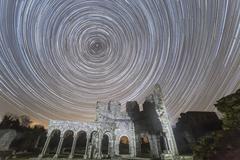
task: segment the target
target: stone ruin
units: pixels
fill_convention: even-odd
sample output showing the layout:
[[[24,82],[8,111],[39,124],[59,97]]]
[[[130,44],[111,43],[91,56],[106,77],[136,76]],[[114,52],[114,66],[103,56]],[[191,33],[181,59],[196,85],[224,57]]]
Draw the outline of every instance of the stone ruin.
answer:
[[[4,160],[7,156],[10,156],[12,152],[9,148],[12,142],[15,138],[17,134],[15,130],[9,129],[2,129],[4,130],[0,130],[0,160]]]
[[[83,159],[94,159],[111,158],[123,156],[131,157],[131,158],[139,156],[147,156],[152,158],[171,159],[175,159],[178,154],[177,148],[171,125],[167,113],[163,100],[162,94],[159,86],[156,85],[153,92],[146,99],[143,105],[143,111],[140,111],[139,107],[136,101],[127,102],[126,107],[126,112],[121,112],[121,104],[115,101],[111,101],[107,103],[101,102],[97,102],[96,111],[96,121],[87,123],[81,122],[50,120],[48,130],[47,138],[39,158],[45,157],[51,139],[57,131],[60,135],[60,139],[58,143],[54,158],[59,157],[62,149],[63,142],[67,135],[71,132],[73,137],[69,158],[73,158],[74,156],[77,142],[80,136],[85,132],[86,139]]]

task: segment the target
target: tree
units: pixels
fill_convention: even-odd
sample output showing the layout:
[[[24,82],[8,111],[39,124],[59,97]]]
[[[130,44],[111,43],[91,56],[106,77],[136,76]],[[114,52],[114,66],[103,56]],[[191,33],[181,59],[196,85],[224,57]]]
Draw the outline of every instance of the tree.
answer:
[[[0,129],[16,129],[16,130],[20,128],[20,124],[19,120],[17,116],[10,113],[7,113],[3,118],[1,123],[0,124]]]
[[[233,148],[232,150],[233,150],[231,154],[236,157],[237,156],[239,156],[233,152],[237,153],[233,146],[239,146],[240,148],[240,142],[239,144],[240,138],[237,136],[240,132],[240,88],[237,92],[222,98],[218,100],[216,105],[215,106],[223,115],[223,131],[217,131],[212,133],[212,134],[202,137],[193,147],[194,160],[202,160],[219,159],[218,154],[220,155],[227,154],[232,151],[230,149],[229,151],[229,146]]]
[[[25,115],[17,116],[13,114],[9,113],[4,116],[2,121],[0,124],[0,129],[13,129],[17,131],[17,138],[12,142],[11,147],[13,149],[17,151],[24,151],[24,150],[32,152],[36,152],[36,149],[39,145],[38,146],[39,142],[42,146],[42,142],[41,137],[45,137],[46,133],[46,131],[43,126],[39,125],[36,125],[31,128],[30,124],[32,123],[31,119],[27,116]],[[38,149],[37,152],[39,152]]]
[[[225,130],[234,129],[240,128],[240,89],[235,93],[222,98],[216,102],[218,103],[214,105],[217,107],[216,108],[223,114],[223,126]]]
[[[29,128],[32,122],[30,119],[31,118],[25,115],[22,115],[20,116],[19,117],[20,124],[22,127]]]

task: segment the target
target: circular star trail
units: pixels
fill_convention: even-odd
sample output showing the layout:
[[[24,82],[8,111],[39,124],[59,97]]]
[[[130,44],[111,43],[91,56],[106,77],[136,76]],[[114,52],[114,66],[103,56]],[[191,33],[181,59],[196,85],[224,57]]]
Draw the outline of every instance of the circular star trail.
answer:
[[[44,122],[49,119],[93,120],[95,115],[95,107],[96,101],[103,101],[116,100],[122,102],[123,108],[127,101],[136,100],[141,104],[153,88],[154,84],[159,83],[163,91],[167,108],[173,121],[183,112],[190,110],[204,110],[213,111],[216,100],[240,87],[240,37],[239,33],[240,27],[240,1],[214,0],[209,1],[181,0],[164,1],[156,0],[45,0],[38,1],[34,0],[23,0],[19,1],[1,0],[0,6],[0,111],[2,115],[6,112],[13,112],[30,115],[34,120]]]

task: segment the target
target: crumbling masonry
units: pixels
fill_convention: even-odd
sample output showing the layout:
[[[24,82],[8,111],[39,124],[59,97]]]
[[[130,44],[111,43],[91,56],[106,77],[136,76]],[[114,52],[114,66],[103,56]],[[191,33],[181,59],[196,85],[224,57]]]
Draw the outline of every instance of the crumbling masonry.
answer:
[[[60,132],[60,138],[54,157],[55,158],[59,157],[65,137],[69,131],[73,133],[73,138],[71,150],[69,157],[73,159],[78,138],[82,133],[86,133],[86,139],[85,150],[83,158],[86,159],[100,159],[108,157],[112,157],[121,156],[122,154],[127,155],[130,157],[143,156],[149,156],[154,158],[169,159],[176,159],[174,158],[178,153],[176,143],[164,103],[160,87],[156,85],[153,92],[146,99],[143,105],[143,109],[141,112],[136,101],[127,102],[126,107],[126,112],[120,112],[121,105],[119,102],[111,101],[109,103],[97,102],[96,111],[96,121],[87,123],[80,122],[66,121],[50,120],[46,142],[39,157],[42,158],[46,153],[51,139],[56,132]],[[103,147],[103,141],[104,137],[107,137],[107,149]],[[121,143],[123,137],[125,139],[125,143]]]

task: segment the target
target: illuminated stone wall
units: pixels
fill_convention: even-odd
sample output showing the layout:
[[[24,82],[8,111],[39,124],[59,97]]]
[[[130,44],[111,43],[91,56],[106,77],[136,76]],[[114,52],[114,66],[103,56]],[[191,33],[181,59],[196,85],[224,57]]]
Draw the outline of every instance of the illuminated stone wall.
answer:
[[[159,158],[169,157],[173,159],[178,154],[175,140],[167,113],[160,90],[159,86],[156,85],[153,93],[148,96],[143,106],[143,112],[140,112],[137,102],[128,102],[126,108],[126,112],[121,112],[121,104],[116,101],[109,101],[108,103],[102,102],[97,102],[96,109],[96,121],[84,123],[85,122],[62,121],[56,120],[50,120],[47,139],[41,154],[39,156],[40,158],[45,155],[50,141],[55,131],[60,131],[60,138],[56,152],[54,156],[56,159],[59,155],[67,132],[72,130],[73,134],[73,141],[71,151],[68,158],[74,157],[76,143],[81,132],[85,132],[87,138],[84,159],[99,159],[109,157],[120,156],[120,143],[123,137],[126,139],[128,148],[128,156],[131,157],[141,156],[141,138],[145,137],[145,141],[149,143],[150,153],[150,157]],[[102,152],[102,142],[104,135],[108,135],[108,153],[104,155]]]

